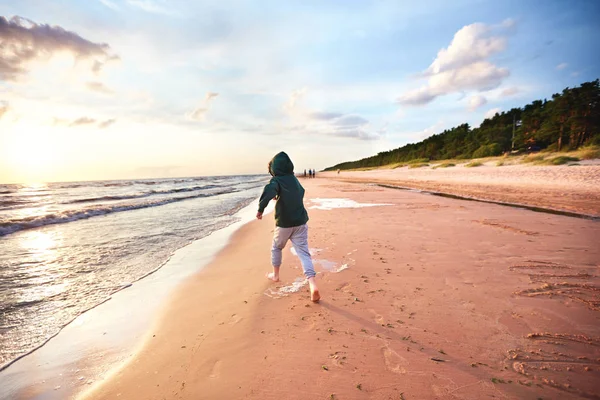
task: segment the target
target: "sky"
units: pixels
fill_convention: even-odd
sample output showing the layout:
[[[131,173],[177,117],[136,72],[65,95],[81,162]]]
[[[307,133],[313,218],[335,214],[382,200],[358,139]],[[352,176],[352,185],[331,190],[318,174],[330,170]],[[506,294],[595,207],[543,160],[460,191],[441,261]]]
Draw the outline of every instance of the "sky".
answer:
[[[54,0],[0,0],[0,183],[146,178],[266,173],[268,161],[279,151],[287,151],[299,171],[310,168],[320,169],[413,143],[467,121],[476,128],[484,118],[600,77],[600,2],[593,0],[554,1],[522,0],[316,1]]]

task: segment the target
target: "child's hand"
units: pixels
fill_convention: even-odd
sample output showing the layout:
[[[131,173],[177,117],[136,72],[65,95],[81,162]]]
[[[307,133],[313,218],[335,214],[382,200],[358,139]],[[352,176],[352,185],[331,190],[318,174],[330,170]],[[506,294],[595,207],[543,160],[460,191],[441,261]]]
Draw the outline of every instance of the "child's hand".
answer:
[[[262,220],[262,217],[263,213],[259,212],[257,212],[256,217],[258,220]]]

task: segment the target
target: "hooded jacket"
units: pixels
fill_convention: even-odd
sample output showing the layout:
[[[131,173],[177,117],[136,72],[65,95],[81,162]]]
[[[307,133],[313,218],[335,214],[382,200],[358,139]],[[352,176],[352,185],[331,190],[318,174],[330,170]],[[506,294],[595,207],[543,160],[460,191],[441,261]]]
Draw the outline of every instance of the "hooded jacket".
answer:
[[[264,187],[263,192],[260,198],[258,211],[262,213],[271,199],[277,198],[275,209],[275,216],[276,226],[284,228],[299,226],[307,223],[309,218],[306,210],[303,204],[304,189],[294,174],[294,166],[288,155],[284,152],[280,152],[273,158],[269,164],[269,171],[272,177],[269,183]]]

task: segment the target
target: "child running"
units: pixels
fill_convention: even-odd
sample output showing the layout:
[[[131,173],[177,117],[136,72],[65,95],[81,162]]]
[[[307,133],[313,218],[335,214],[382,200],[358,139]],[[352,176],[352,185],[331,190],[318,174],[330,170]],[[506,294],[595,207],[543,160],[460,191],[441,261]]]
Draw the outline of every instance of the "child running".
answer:
[[[267,278],[275,282],[279,282],[279,272],[282,261],[282,251],[285,247],[288,240],[290,240],[301,262],[304,272],[309,284],[312,302],[317,302],[321,299],[315,280],[315,273],[308,246],[308,214],[303,204],[304,190],[294,174],[294,166],[288,155],[284,152],[279,152],[268,164],[269,172],[272,176],[270,182],[266,185],[260,198],[257,219],[262,219],[263,212],[271,199],[276,200],[275,213],[275,220],[276,224],[271,252],[271,260],[273,271],[267,274]]]

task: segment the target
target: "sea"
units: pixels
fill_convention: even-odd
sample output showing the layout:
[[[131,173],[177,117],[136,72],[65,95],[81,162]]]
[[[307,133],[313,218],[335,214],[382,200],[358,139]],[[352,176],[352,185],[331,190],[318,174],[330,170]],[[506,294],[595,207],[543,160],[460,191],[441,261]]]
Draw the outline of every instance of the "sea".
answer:
[[[161,268],[176,250],[239,221],[237,212],[256,199],[268,178],[264,175],[227,176],[30,184],[0,184],[0,371],[17,359],[43,345],[78,316],[106,301],[113,295]]]

